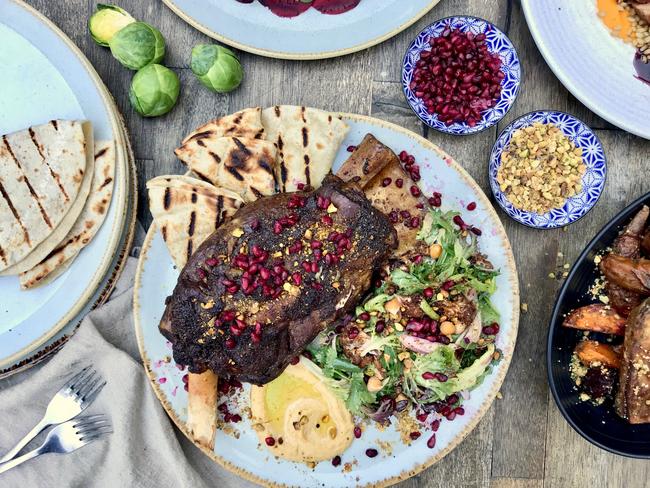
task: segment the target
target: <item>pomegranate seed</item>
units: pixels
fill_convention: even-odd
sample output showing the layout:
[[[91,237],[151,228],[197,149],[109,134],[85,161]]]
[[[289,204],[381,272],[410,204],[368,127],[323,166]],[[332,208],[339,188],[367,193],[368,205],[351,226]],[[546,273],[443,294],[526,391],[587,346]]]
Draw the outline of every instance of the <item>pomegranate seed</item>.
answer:
[[[392,178],[388,177],[387,177],[383,179],[381,184],[383,188],[384,187],[388,187],[392,182]]]
[[[425,380],[432,380],[436,378],[436,376],[434,373],[430,372],[426,372],[422,374],[422,378]]]
[[[397,211],[394,210],[389,213],[389,219],[391,222],[392,223],[397,223],[399,220],[399,215]]]
[[[466,225],[463,219],[458,215],[457,215],[453,217],[453,222],[458,226],[462,228],[464,228]]]
[[[427,443],[427,447],[431,449],[432,449],[435,447],[436,441],[436,435],[435,433],[428,439]]]
[[[251,338],[254,343],[259,343],[261,339],[261,338],[260,334],[259,334],[255,332],[251,333]]]
[[[333,224],[333,218],[328,215],[323,215],[321,219],[322,223],[328,226],[334,225]]]
[[[255,231],[256,230],[258,230],[260,223],[258,219],[253,219],[249,224],[250,228]]]
[[[203,269],[201,268],[197,268],[196,273],[197,271],[197,275],[200,280],[204,280],[207,276],[207,272]]]
[[[440,382],[446,382],[448,379],[447,375],[446,375],[442,373],[439,372],[435,373],[435,379],[439,381]]]
[[[385,322],[382,320],[378,320],[375,326],[375,331],[377,334],[381,334],[385,329]]]
[[[212,257],[206,260],[206,265],[212,267],[216,266],[219,262],[220,261],[216,258]]]
[[[314,282],[316,283],[312,283],[312,288],[318,291],[322,291],[324,288],[324,286],[320,283]]]
[[[454,409],[454,413],[457,415],[464,415],[465,411],[463,407],[458,407]]]
[[[415,197],[417,197],[421,195],[421,192],[418,186],[416,185],[412,185],[410,188],[410,193]]]
[[[434,290],[432,288],[428,287],[423,290],[423,295],[427,298],[432,298],[434,294]]]
[[[378,451],[377,450],[373,448],[370,448],[365,451],[367,457],[368,456],[369,458],[373,458],[377,456],[378,455]]]
[[[413,257],[412,260],[415,264],[421,264],[423,260],[423,256],[418,254]]]
[[[456,415],[455,411],[452,411],[446,415],[446,419],[449,421],[453,421],[455,419]]]
[[[236,346],[236,341],[232,338],[227,338],[225,342],[225,347],[228,349],[234,349]]]
[[[411,217],[410,212],[407,210],[404,210],[400,211],[400,216],[405,219],[410,219]]]
[[[446,400],[447,404],[452,405],[458,402],[459,398],[458,395],[454,394],[451,394]]]
[[[413,440],[417,440],[421,435],[421,433],[417,431],[416,431],[409,433],[409,437]]]
[[[302,277],[299,272],[295,272],[292,276],[292,279],[295,285],[300,286],[302,282]]]
[[[334,467],[338,467],[341,463],[341,457],[338,455],[332,459],[332,464]]]
[[[265,442],[267,445],[267,446],[271,447],[275,445],[275,440],[274,438],[269,436],[265,438]]]
[[[434,195],[428,199],[428,203],[434,207],[440,207],[441,205],[441,197],[437,196]]]
[[[356,327],[352,327],[348,329],[348,337],[353,340],[359,335],[359,331]]]
[[[350,145],[347,147],[347,151],[351,153],[352,152],[354,152],[357,148],[358,147],[354,145]]]
[[[402,150],[399,155],[399,157],[400,161],[404,163],[408,160],[409,154],[404,150]]]
[[[418,216],[414,217],[410,220],[410,227],[413,228],[419,228],[420,224],[420,217],[416,217]]]
[[[283,228],[282,224],[278,221],[276,220],[274,223],[273,227],[273,231],[275,234],[279,234],[282,232]]]
[[[360,427],[359,426],[355,426],[354,429],[353,434],[354,432],[354,437],[358,439],[361,437],[362,433],[362,431]]]
[[[297,356],[293,358],[292,358],[290,362],[291,365],[295,365],[299,363],[301,357]]]
[[[314,240],[310,242],[310,245],[311,249],[320,249],[322,246],[322,242],[317,240]]]
[[[299,184],[298,182],[296,186],[299,191],[300,191],[304,190],[306,185],[305,184],[305,183],[300,182]]]
[[[441,287],[442,289],[446,291],[450,291],[455,285],[455,282],[451,280],[447,280],[449,281],[445,281]]]
[[[473,227],[471,228],[471,232],[478,236],[481,236],[482,234],[482,232],[479,228]]]
[[[477,206],[476,202],[472,202],[467,205],[467,210],[470,211],[474,211],[477,207]]]
[[[440,424],[440,420],[436,419],[437,420],[432,421],[431,426],[431,430],[434,432],[438,431]]]
[[[428,416],[428,414],[426,413],[419,413],[421,414],[416,414],[416,419],[421,422],[425,422],[427,420]]]
[[[403,179],[399,178],[397,180],[396,178],[395,184],[398,188],[402,188],[404,183]]]
[[[319,267],[317,263],[316,262],[312,262],[310,266],[310,271],[313,273],[317,273],[319,269]]]
[[[367,312],[362,312],[358,317],[359,319],[363,321],[367,321],[370,320],[370,314]]]

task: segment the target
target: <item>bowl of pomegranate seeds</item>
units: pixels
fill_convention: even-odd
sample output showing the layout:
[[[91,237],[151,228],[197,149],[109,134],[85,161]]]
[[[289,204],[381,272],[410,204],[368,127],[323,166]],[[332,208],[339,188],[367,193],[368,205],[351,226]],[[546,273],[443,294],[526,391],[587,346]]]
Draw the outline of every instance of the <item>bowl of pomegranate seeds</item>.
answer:
[[[501,120],[512,106],[518,94],[521,78],[521,67],[514,45],[502,31],[486,20],[470,16],[455,16],[439,20],[425,28],[411,43],[404,58],[402,73],[402,84],[407,101],[414,112],[427,126],[442,132],[455,135],[467,135],[481,132]]]
[[[489,178],[492,191],[497,202],[506,213],[517,222],[533,228],[546,229],[558,228],[575,222],[588,213],[596,204],[604,187],[607,169],[605,153],[599,138],[586,124],[572,115],[557,111],[536,111],[524,115],[513,122],[502,131],[492,149],[489,166]]]

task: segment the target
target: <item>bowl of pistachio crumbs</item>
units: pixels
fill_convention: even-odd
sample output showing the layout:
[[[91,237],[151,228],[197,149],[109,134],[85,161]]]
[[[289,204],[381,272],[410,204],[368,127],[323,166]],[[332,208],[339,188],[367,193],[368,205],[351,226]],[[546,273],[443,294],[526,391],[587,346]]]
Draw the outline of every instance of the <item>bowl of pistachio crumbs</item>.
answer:
[[[602,145],[595,133],[584,123],[570,114],[554,111],[535,111],[518,118],[501,132],[492,150],[489,167],[489,176],[491,188],[496,200],[504,211],[516,221],[527,226],[542,229],[558,228],[573,223],[588,213],[598,201],[606,180],[606,159]]]

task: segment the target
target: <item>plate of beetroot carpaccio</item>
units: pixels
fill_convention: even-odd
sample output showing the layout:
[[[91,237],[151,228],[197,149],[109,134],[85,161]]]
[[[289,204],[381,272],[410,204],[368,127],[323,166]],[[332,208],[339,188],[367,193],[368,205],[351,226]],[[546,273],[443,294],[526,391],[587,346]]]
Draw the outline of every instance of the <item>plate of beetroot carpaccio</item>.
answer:
[[[319,59],[340,56],[361,50],[382,42],[400,32],[418,20],[436,5],[441,0],[383,0],[379,2],[372,0],[163,0],[176,14],[204,33],[233,47],[264,56],[286,59]]]

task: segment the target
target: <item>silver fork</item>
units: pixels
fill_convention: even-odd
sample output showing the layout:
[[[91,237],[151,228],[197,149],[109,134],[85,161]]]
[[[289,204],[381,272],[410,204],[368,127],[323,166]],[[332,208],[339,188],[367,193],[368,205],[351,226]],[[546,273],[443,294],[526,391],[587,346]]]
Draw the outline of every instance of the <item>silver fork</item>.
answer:
[[[91,404],[106,383],[92,367],[88,366],[83,369],[63,386],[51,400],[42,419],[37,424],[18,444],[0,459],[0,464],[8,461],[16,456],[36,435],[49,426],[63,423],[77,416]]]
[[[40,455],[50,453],[66,454],[74,451],[95,440],[112,433],[111,427],[109,422],[103,414],[84,417],[66,422],[56,427],[49,432],[45,440],[41,446],[25,454],[0,465],[0,473],[3,473],[23,463]]]

